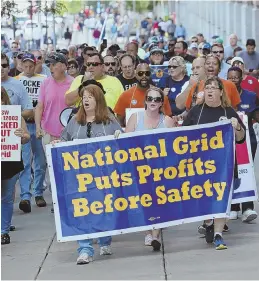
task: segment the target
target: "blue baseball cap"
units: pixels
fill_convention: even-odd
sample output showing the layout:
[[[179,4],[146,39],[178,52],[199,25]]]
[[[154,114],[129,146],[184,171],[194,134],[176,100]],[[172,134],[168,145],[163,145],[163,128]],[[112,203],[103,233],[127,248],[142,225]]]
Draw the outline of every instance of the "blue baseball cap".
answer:
[[[34,55],[30,53],[25,53],[22,58],[22,62],[29,61],[31,61],[36,64],[36,60]]]
[[[205,43],[202,48],[202,49],[206,49],[210,50],[211,49],[211,45],[209,43]]]

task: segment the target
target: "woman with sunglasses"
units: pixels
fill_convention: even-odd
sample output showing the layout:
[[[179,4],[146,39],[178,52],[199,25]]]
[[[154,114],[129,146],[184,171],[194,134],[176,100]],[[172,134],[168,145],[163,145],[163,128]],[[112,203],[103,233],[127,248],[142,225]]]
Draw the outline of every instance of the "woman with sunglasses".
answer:
[[[137,113],[132,114],[127,124],[125,131],[126,133],[131,132],[147,130],[154,129],[175,127],[173,119],[169,117],[164,115],[162,111],[162,107],[164,102],[164,95],[162,90],[155,87],[151,87],[146,91],[145,102],[145,111],[141,111]],[[154,251],[159,251],[161,246],[159,239],[160,229],[148,231],[145,237],[145,246],[152,246]]]
[[[23,162],[22,160],[17,162],[11,161],[5,161],[1,162],[1,206],[1,244],[10,244],[10,238],[9,234],[13,212],[13,208],[15,189],[15,185],[19,177],[19,173],[24,169]],[[14,133],[17,136],[21,138],[21,143],[24,144],[28,142],[30,138],[30,136],[25,123],[24,119],[22,117],[21,122],[21,128],[17,128]],[[9,97],[4,87],[1,87],[1,105],[11,105]]]
[[[79,139],[94,138],[103,136],[114,135],[117,137],[122,130],[118,122],[114,116],[109,110],[105,101],[103,88],[101,84],[93,80],[89,85],[80,87],[79,91],[79,95],[81,99],[81,105],[78,112],[76,114],[68,123],[61,135],[61,141],[71,141],[75,139]],[[93,239],[78,240],[79,248],[78,250],[79,256],[77,260],[77,264],[87,264],[93,261],[94,252],[93,243]],[[111,255],[111,236],[107,237],[98,238],[98,242],[100,246],[100,255]]]
[[[80,74],[79,69],[79,65],[77,61],[78,60],[73,59],[69,59],[68,61],[67,72],[68,74],[74,78],[75,78]]]
[[[208,79],[205,83],[204,88],[204,101],[202,104],[196,105],[189,111],[187,116],[183,123],[183,126],[187,126],[211,123],[216,122],[223,119],[230,119],[235,133],[235,137],[236,143],[243,143],[245,140],[245,127],[242,122],[238,115],[232,107],[228,97],[225,90],[224,85],[221,79],[217,77],[213,77]],[[217,219],[205,221],[205,237],[207,243],[212,243],[214,242],[216,250],[228,249],[222,237],[222,233],[226,222],[226,218],[217,218]],[[235,163],[234,174],[235,179],[234,184],[236,183],[238,177],[236,164]]]
[[[187,73],[185,60],[181,57],[179,56],[175,56],[169,60],[168,69],[169,76],[162,77],[159,82],[158,85],[159,88],[163,89],[164,93],[168,97],[173,115],[179,115],[185,111],[178,108],[177,108],[175,100],[178,94],[180,94],[183,86],[190,79]]]

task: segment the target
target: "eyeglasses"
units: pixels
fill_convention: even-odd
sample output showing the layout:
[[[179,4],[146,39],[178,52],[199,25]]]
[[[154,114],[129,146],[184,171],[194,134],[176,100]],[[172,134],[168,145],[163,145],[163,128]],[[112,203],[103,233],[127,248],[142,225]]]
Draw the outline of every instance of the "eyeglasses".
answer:
[[[74,69],[78,68],[74,65],[70,65],[72,66],[68,66],[67,69]]]
[[[171,68],[175,69],[179,67],[179,64],[178,66],[172,65],[168,65],[168,69],[172,69]]]
[[[155,97],[147,96],[146,99],[147,102],[150,102],[155,101],[153,102],[158,103],[162,102],[162,98],[160,97]]]
[[[176,45],[174,44],[168,44],[169,47],[174,47]]]
[[[194,40],[190,42],[194,43],[197,43],[199,41],[197,40]]]
[[[225,52],[222,50],[220,51],[212,51],[213,54],[223,54]]]
[[[36,56],[34,57],[38,60],[41,60],[42,58],[42,56]]]
[[[116,63],[114,62],[105,62],[104,65],[107,66],[111,66],[109,65],[113,66],[116,66]]]
[[[210,87],[206,86],[204,89],[208,91],[214,91],[221,88],[217,87]]]
[[[9,66],[9,64],[1,64],[1,67],[6,68],[10,67]]]
[[[138,76],[142,77],[144,74],[147,78],[148,77],[152,74],[151,73],[150,71],[139,71],[138,74]]]
[[[91,132],[92,122],[88,122],[87,125],[87,137],[90,138],[91,138]]]
[[[102,63],[96,62],[89,62],[85,65],[87,65],[87,67],[93,66],[94,67],[98,67],[96,66],[102,65]]]
[[[123,66],[120,68],[125,69],[130,69],[134,67],[133,65],[128,65],[130,66]]]

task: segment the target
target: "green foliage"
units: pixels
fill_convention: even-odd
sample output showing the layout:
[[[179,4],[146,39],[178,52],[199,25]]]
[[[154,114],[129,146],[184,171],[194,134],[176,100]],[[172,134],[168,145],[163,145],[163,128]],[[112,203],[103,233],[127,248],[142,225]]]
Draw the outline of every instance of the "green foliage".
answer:
[[[153,9],[153,1],[135,1],[136,11],[137,12],[141,12],[139,13],[146,11],[152,11]],[[133,11],[133,1],[127,1],[126,4],[127,9],[131,9],[129,10]]]
[[[63,4],[66,9],[66,11],[70,14],[76,14],[82,10],[82,5],[81,0],[70,0],[72,1],[64,0],[60,0],[59,2]]]
[[[5,17],[4,16],[9,18],[9,17],[15,13],[19,12],[18,8],[18,4],[15,3],[14,0],[10,1],[3,1],[1,5],[2,5],[1,10],[1,17]]]

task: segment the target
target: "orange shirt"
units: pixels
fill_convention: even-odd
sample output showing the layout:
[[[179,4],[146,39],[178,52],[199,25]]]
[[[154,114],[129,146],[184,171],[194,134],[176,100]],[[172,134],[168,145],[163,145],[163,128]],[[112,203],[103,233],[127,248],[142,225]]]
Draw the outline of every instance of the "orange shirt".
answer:
[[[143,90],[135,86],[126,91],[121,94],[115,106],[114,111],[117,114],[121,116],[125,117],[127,108],[144,108],[145,106],[145,94],[146,90]],[[170,116],[172,115],[170,104],[167,96],[165,96],[165,98],[163,108],[165,115]]]
[[[226,93],[230,101],[233,108],[236,109],[238,104],[241,102],[240,97],[240,96],[235,85],[235,84],[228,80],[220,79],[222,82]],[[191,108],[192,100],[193,95],[197,84],[195,84],[191,89],[187,98],[186,103],[186,109],[188,110]],[[204,90],[204,81],[201,81],[198,88],[197,93]]]

